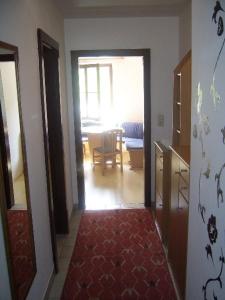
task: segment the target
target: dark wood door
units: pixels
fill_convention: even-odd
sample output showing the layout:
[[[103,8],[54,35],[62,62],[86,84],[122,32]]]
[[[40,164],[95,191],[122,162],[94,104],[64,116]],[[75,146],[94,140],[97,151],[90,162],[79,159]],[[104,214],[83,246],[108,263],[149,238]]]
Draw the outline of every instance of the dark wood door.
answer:
[[[48,176],[51,183],[52,200],[52,204],[55,223],[55,229],[57,234],[64,234],[68,233],[68,216],[66,204],[66,194],[64,170],[63,136],[62,134],[61,115],[60,101],[59,80],[58,50],[44,46],[43,49],[44,69],[45,91],[45,123],[48,139],[48,143],[49,149],[48,154],[49,172]]]

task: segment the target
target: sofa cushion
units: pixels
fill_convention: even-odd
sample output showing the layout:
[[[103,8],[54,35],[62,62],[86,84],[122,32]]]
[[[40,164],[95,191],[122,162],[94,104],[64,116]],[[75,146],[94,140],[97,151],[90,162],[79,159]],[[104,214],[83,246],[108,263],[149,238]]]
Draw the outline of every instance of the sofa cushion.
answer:
[[[124,122],[122,125],[123,130],[124,128],[124,132],[123,136],[127,138],[143,139],[143,123],[135,122]]]
[[[139,149],[143,149],[143,139],[130,139],[130,140],[126,142],[126,147],[128,151],[130,150]]]

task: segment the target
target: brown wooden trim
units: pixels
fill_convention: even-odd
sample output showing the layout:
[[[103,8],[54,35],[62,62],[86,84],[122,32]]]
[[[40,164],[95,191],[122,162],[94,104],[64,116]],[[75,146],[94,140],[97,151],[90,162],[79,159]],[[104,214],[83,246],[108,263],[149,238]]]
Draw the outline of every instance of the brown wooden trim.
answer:
[[[1,48],[12,51],[12,54],[18,54],[18,47],[15,46],[11,44],[1,41],[0,42],[0,48]]]
[[[33,263],[34,267],[34,275],[37,272],[36,259],[33,230],[32,211],[31,207],[30,198],[29,180],[28,173],[26,143],[25,141],[24,128],[22,120],[22,115],[21,96],[20,89],[19,70],[18,47],[0,41],[0,47],[13,52],[12,59],[15,63],[15,67],[17,86],[18,109],[19,115],[20,126],[21,140],[21,146],[23,154],[23,161],[24,177],[26,193],[27,207],[27,211],[29,218],[29,228],[31,240],[32,254]],[[17,299],[15,291],[15,288],[13,280],[12,269],[11,253],[9,241],[9,231],[7,219],[6,215],[7,213],[7,208],[5,204],[6,202],[6,192],[4,188],[1,183],[1,191],[0,208],[2,216],[6,245],[8,264],[12,294],[13,299]],[[0,178],[3,178],[3,169],[2,162],[0,162]],[[9,149],[6,149],[8,153],[7,156],[10,157]],[[27,296],[29,289],[28,289],[25,296]],[[1,179],[0,182],[4,182]]]
[[[38,42],[39,63],[40,83],[42,111],[43,132],[44,138],[45,160],[46,167],[47,187],[50,224],[52,247],[54,266],[55,272],[58,272],[58,259],[57,255],[56,234],[56,226],[62,225],[59,233],[67,234],[69,230],[68,215],[66,204],[66,190],[65,193],[65,197],[61,203],[57,202],[57,211],[56,208],[56,201],[54,204],[54,200],[59,199],[56,197],[56,190],[55,192],[57,178],[53,176],[54,171],[52,171],[55,166],[51,165],[52,161],[53,160],[49,158],[57,157],[52,154],[52,136],[49,135],[48,126],[49,124],[48,107],[44,91],[45,81],[43,70],[43,61],[48,49],[52,50],[59,58],[59,44],[46,33],[40,29],[37,30]],[[57,135],[57,143],[61,139],[62,147],[62,157],[63,162],[61,165],[64,173],[64,161],[65,161],[63,153],[63,137],[62,130],[61,117],[60,104],[58,111],[60,115],[60,122],[57,118],[58,125],[58,129],[60,132],[61,138]],[[62,219],[60,224],[59,219],[57,223],[56,215],[59,216],[59,204],[62,209]],[[64,179],[65,181],[65,175],[63,172]],[[65,186],[64,182],[61,184]],[[59,83],[59,89],[60,87],[60,81]],[[51,118],[52,121],[52,115]],[[60,155],[61,158],[61,152]]]
[[[191,53],[192,53],[190,49],[187,53],[182,59],[179,63],[174,70],[175,75],[178,73],[180,73],[180,69],[191,57]]]
[[[48,134],[46,128],[46,123],[45,118],[46,116],[45,105],[44,86],[45,84],[43,76],[43,48],[45,44],[50,46],[57,50],[59,49],[58,43],[40,29],[37,30],[38,40],[39,65],[40,87],[41,96],[42,112],[42,118],[43,130],[44,140],[45,158],[47,185],[48,201],[49,213],[50,223],[51,239],[53,258],[54,266],[54,270],[57,274],[58,270],[58,265],[57,248],[56,239],[55,222],[53,212],[52,214],[53,208],[53,198],[51,186],[51,181],[52,183],[49,161],[48,159],[49,155],[49,149]]]
[[[76,51],[72,53],[71,52],[71,57],[72,79],[72,90],[73,96],[74,118],[74,131],[76,143],[75,144],[76,157],[77,171],[77,175],[78,197],[78,208],[80,209],[84,209],[85,207],[85,187],[84,180],[83,157],[83,149],[81,135],[81,126],[80,111],[79,88],[79,76],[78,72],[79,65],[78,60],[79,56],[76,55]]]
[[[150,72],[151,68],[151,62],[150,49],[144,49],[143,52],[144,75],[144,146],[145,168],[145,206],[147,207],[151,207],[151,203],[155,200],[151,201],[151,182],[152,184],[151,175],[151,141],[151,127],[152,129],[151,120],[151,90],[150,86],[151,82]]]
[[[73,104],[74,110],[74,125],[75,141],[77,172],[78,196],[78,200],[79,208],[85,208],[85,189],[84,180],[83,157],[81,134],[80,106],[79,93],[79,80],[78,69],[79,65],[78,61],[79,57],[89,57],[112,56],[112,57],[119,56],[143,56],[144,72],[144,140],[145,162],[145,206],[150,208],[151,204],[151,106],[150,83],[150,49],[115,49],[113,50],[83,50],[71,51],[72,79]]]
[[[111,57],[122,56],[144,56],[144,55],[148,50],[150,54],[150,49],[112,49],[110,50],[73,50],[72,49],[71,54],[76,56],[77,57],[97,57],[106,56],[106,55]]]
[[[38,38],[38,40],[41,41],[42,47],[45,45],[46,46],[54,49],[59,51],[59,43],[56,41],[50,36],[41,29],[39,27],[37,30]]]
[[[16,60],[15,59],[15,55],[13,54],[0,54],[0,62],[8,62]]]

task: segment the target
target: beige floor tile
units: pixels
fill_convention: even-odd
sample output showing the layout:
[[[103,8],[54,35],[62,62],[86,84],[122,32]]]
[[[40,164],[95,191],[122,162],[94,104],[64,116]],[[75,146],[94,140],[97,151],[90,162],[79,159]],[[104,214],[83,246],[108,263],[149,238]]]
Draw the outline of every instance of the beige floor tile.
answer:
[[[69,234],[68,234],[67,238],[64,242],[65,245],[65,241],[70,239],[74,239],[75,241],[78,232],[79,226],[78,226],[75,228],[71,229]]]
[[[59,257],[60,258],[66,258],[70,259],[73,251],[74,246],[63,246],[61,253]]]
[[[70,258],[59,258],[58,263],[59,268],[59,272],[67,272],[70,261]]]
[[[75,245],[76,237],[76,235],[74,235],[74,237],[69,238],[65,239],[64,244],[64,246],[71,246],[71,247]]]
[[[57,235],[57,249],[58,257],[59,257],[62,251],[64,244],[64,240],[65,242],[66,236],[64,235]]]
[[[57,251],[58,257],[59,257],[62,251],[63,245],[62,244],[58,244],[57,242]]]
[[[67,273],[66,271],[62,272],[64,271],[60,272],[55,276],[53,284],[49,295],[49,299],[54,298],[60,297],[62,292],[63,286],[65,281],[66,273]]]
[[[71,219],[70,226],[70,232],[73,231],[77,230],[79,226],[81,216],[77,215],[72,221]]]

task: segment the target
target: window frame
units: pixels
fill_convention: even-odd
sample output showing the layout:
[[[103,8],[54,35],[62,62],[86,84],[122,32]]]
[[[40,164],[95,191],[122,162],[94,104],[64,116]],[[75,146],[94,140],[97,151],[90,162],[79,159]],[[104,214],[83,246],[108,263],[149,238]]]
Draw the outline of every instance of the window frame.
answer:
[[[81,63],[83,64],[79,64],[79,70],[82,69],[84,69],[84,75],[85,91],[86,111],[85,117],[80,116],[83,120],[88,119],[94,120],[98,121],[101,120],[101,116],[99,114],[99,116],[95,118],[88,115],[88,102],[89,104],[88,96],[89,92],[88,91],[88,79],[87,72],[88,68],[96,68],[97,80],[97,90],[98,108],[100,111],[101,101],[101,87],[100,72],[100,68],[103,67],[107,67],[109,68],[109,72],[110,94],[110,104],[112,108],[113,102],[113,70],[112,63],[87,63],[89,64]]]

